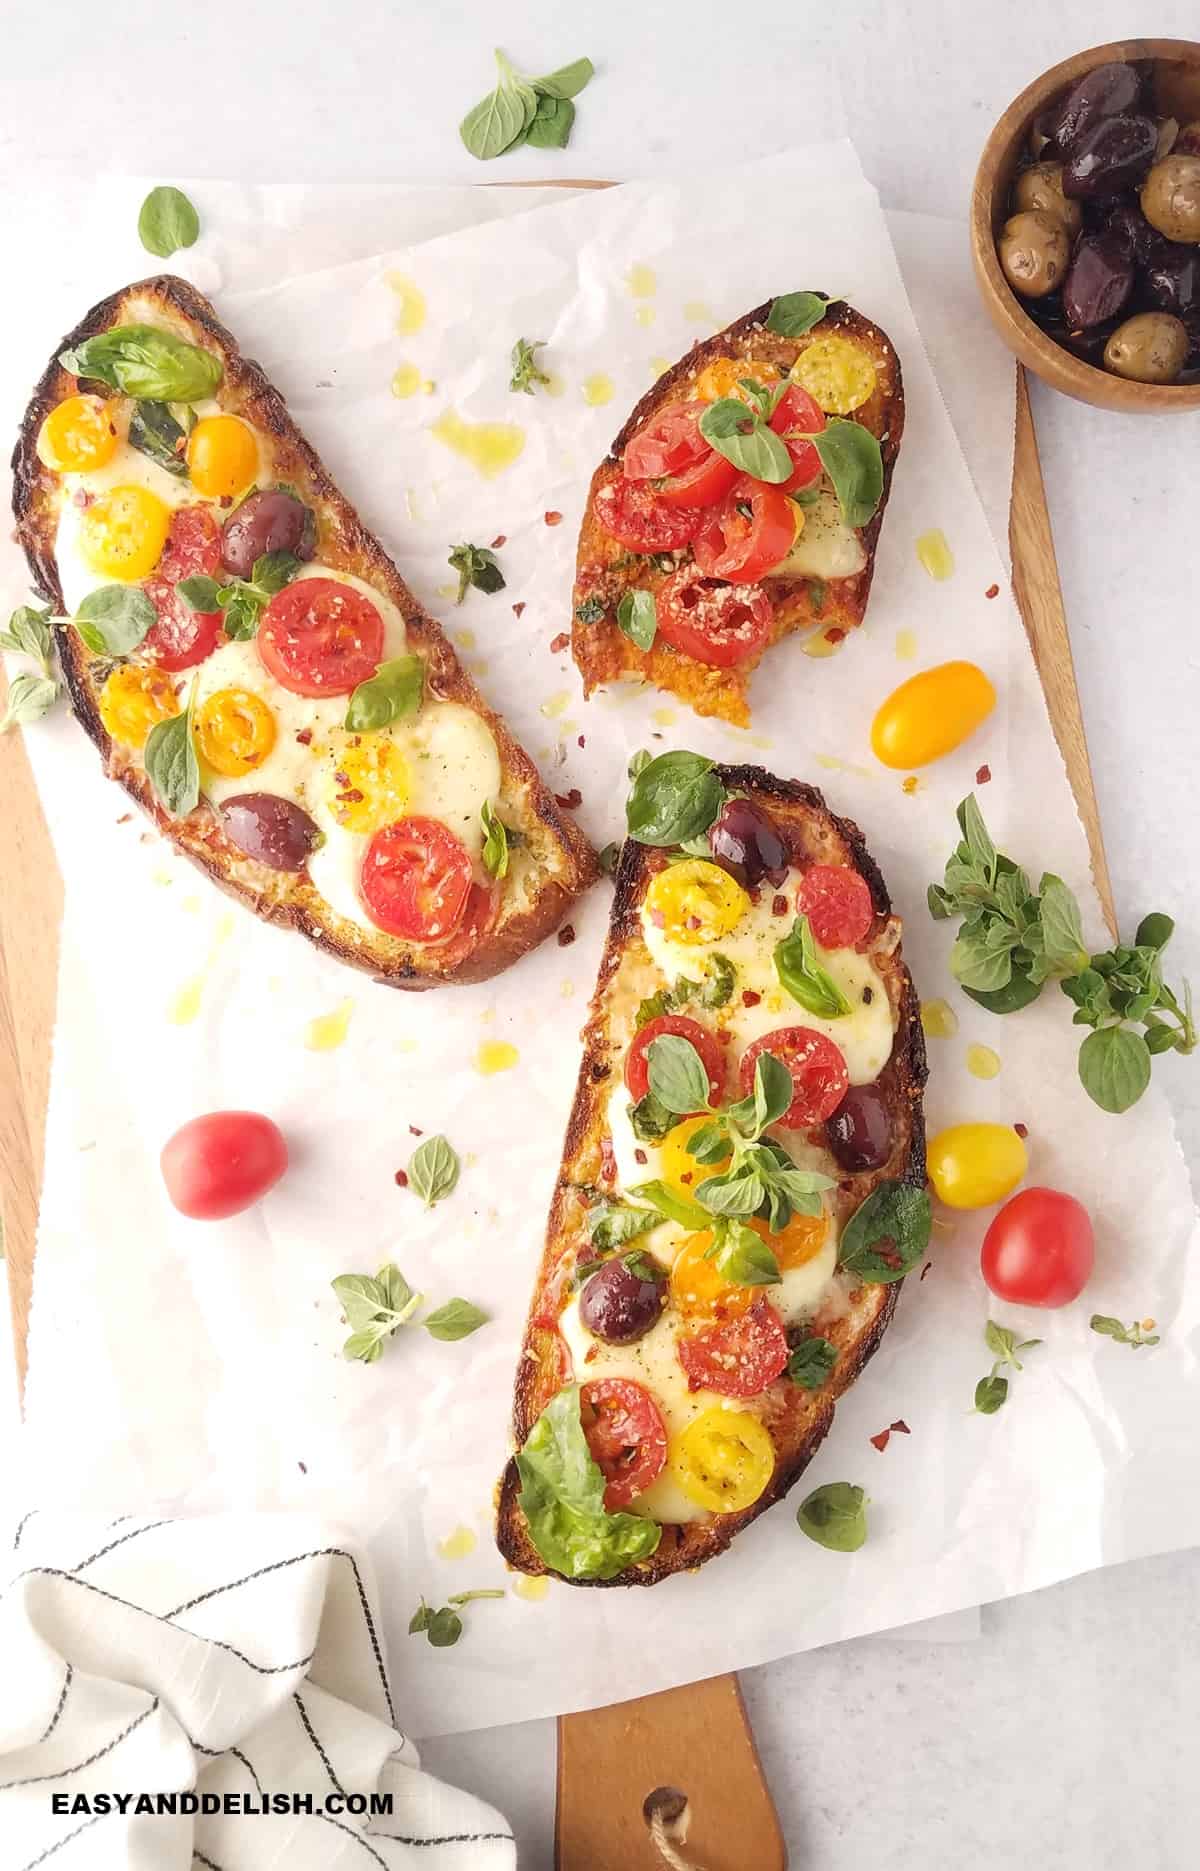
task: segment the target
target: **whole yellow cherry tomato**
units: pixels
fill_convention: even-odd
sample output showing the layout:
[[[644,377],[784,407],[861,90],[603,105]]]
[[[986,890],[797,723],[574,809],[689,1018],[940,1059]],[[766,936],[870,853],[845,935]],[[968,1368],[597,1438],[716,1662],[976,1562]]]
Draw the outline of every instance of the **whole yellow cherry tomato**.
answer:
[[[688,1499],[711,1512],[738,1512],[750,1506],[763,1494],[773,1475],[776,1456],[770,1435],[758,1417],[747,1411],[713,1407],[701,1413],[668,1444],[667,1469]]]
[[[745,1313],[759,1295],[761,1288],[743,1285],[728,1280],[717,1269],[715,1262],[705,1257],[713,1242],[712,1231],[705,1230],[685,1237],[680,1243],[671,1267],[669,1281],[671,1297],[675,1305],[686,1315],[702,1314],[706,1319],[727,1319]]]
[[[661,1143],[659,1157],[661,1178],[680,1196],[689,1199],[698,1183],[728,1167],[728,1156],[715,1163],[702,1165],[688,1152],[687,1145],[694,1134],[712,1121],[704,1114],[685,1119],[674,1126]]]
[[[329,795],[331,809],[339,824],[354,833],[371,833],[405,816],[412,795],[412,780],[408,762],[396,741],[381,732],[355,734],[348,743],[334,750],[335,765]]]
[[[815,1215],[795,1213],[780,1232],[771,1232],[765,1219],[749,1217],[748,1225],[774,1253],[781,1272],[804,1265],[819,1253],[827,1237],[829,1224],[827,1215],[823,1211]]]
[[[136,751],[143,749],[152,727],[179,714],[179,705],[170,676],[163,671],[153,667],[126,665],[113,670],[100,693],[99,710],[102,724],[112,740]]]
[[[877,374],[872,357],[860,344],[840,334],[832,333],[815,339],[799,354],[790,374],[815,400],[823,411],[830,414],[845,415],[863,405],[876,389]]]
[[[109,578],[124,581],[136,581],[148,576],[160,558],[167,538],[171,515],[167,504],[146,489],[136,484],[121,484],[85,508],[80,519],[79,542],[81,554],[90,569]]]
[[[44,465],[57,472],[81,472],[104,466],[114,455],[121,438],[116,418],[118,403],[93,395],[78,394],[67,398],[50,411],[42,423],[37,440],[37,454]]]
[[[995,707],[996,693],[991,681],[978,666],[966,661],[951,661],[920,672],[894,690],[877,710],[871,729],[872,751],[883,764],[898,771],[924,766],[951,752],[974,733]]]
[[[198,709],[195,719],[196,742],[201,758],[212,771],[226,777],[240,777],[261,766],[276,742],[276,722],[273,710],[257,695],[241,688],[228,688],[211,694]]]
[[[243,492],[255,478],[258,464],[258,446],[252,429],[238,417],[222,414],[201,418],[195,425],[187,440],[187,460],[192,484],[198,493],[211,498],[233,496]]]
[[[652,879],[645,898],[648,919],[671,940],[694,946],[709,943],[729,934],[750,908],[750,897],[722,867],[699,858],[671,864]]]
[[[954,1126],[937,1133],[927,1148],[927,1170],[939,1199],[950,1208],[972,1209],[993,1205],[1007,1196],[1025,1176],[1029,1162],[1024,1142],[1010,1126],[980,1122]]]
[[[729,398],[748,401],[746,393],[740,386],[739,379],[749,379],[768,387],[779,380],[780,372],[773,363],[722,357],[713,360],[698,373],[694,387],[694,395],[698,400],[709,402]]]

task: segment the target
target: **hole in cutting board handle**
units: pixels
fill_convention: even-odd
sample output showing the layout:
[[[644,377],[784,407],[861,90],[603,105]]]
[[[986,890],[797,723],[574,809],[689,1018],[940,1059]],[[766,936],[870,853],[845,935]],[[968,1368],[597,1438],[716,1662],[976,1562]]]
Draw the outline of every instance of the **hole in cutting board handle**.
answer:
[[[687,1795],[675,1787],[661,1786],[652,1790],[643,1801],[643,1816],[652,1840],[664,1863],[674,1871],[704,1871],[695,1861],[685,1856],[680,1848],[685,1845],[690,1825],[690,1808]]]

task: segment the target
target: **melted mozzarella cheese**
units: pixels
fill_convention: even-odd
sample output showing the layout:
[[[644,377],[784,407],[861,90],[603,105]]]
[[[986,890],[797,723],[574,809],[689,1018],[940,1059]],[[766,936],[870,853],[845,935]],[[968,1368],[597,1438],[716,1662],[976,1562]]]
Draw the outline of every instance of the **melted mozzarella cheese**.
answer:
[[[854,576],[866,567],[867,555],[859,535],[844,522],[836,493],[824,489],[816,501],[803,509],[804,524],[787,556],[768,574],[767,578],[804,576],[831,579]]]
[[[762,1289],[787,1326],[801,1325],[813,1317],[824,1299],[836,1272],[837,1258],[837,1228],[831,1223],[821,1248],[810,1260],[797,1267],[783,1269],[781,1283]]]
[[[133,485],[145,488],[172,509],[196,499],[188,480],[172,475],[127,443],[120,444],[110,461],[85,473],[63,473],[55,551],[66,615],[74,615],[85,597],[112,580],[88,565],[78,545],[84,508],[76,500],[77,493],[99,498],[118,486]]]

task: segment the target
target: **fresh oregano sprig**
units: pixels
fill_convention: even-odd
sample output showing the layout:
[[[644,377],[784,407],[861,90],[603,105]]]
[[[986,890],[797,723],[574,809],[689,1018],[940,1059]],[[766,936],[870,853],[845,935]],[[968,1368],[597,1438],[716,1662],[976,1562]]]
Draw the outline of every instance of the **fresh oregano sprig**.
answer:
[[[550,375],[541,369],[536,357],[537,351],[545,348],[545,340],[530,341],[519,337],[512,347],[511,358],[512,371],[509,386],[511,392],[533,395],[537,385],[549,387],[552,382]]]
[[[568,142],[574,119],[574,108],[564,109],[585,87],[595,73],[591,60],[584,57],[539,78],[529,78],[518,72],[500,49],[494,50],[498,74],[496,88],[467,113],[458,129],[466,151],[479,160],[491,160],[528,142],[538,147],[562,148]]]
[[[408,1635],[424,1634],[431,1645],[436,1648],[451,1647],[459,1641],[463,1631],[460,1608],[471,1602],[486,1599],[502,1599],[507,1594],[500,1588],[473,1590],[450,1596],[447,1604],[435,1610],[421,1597],[408,1627]]]
[[[980,1380],[975,1389],[974,1407],[976,1413],[987,1415],[996,1413],[1008,1400],[1009,1378],[1002,1374],[1007,1368],[1019,1372],[1024,1368],[1017,1355],[1042,1343],[1039,1338],[1018,1342],[1015,1332],[988,1320],[985,1330],[985,1342],[995,1357],[990,1373]]]
[[[492,594],[505,588],[505,580],[494,552],[488,548],[480,548],[468,542],[452,547],[447,562],[460,576],[455,602],[461,606],[469,589],[474,588],[486,594]]]
[[[426,1298],[411,1288],[400,1270],[389,1263],[374,1277],[352,1273],[336,1277],[331,1283],[351,1331],[342,1348],[345,1359],[367,1363],[378,1361],[388,1340],[411,1320]],[[462,1298],[454,1298],[426,1316],[422,1323],[433,1338],[452,1343],[469,1335],[489,1321],[485,1311]]]

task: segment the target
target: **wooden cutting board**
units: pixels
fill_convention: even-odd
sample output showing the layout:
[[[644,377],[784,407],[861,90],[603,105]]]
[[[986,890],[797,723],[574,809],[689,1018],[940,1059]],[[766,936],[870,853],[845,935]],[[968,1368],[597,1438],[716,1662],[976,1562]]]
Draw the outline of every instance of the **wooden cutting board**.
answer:
[[[667,1787],[688,1796],[689,1836],[677,1862],[708,1871],[784,1871],[786,1849],[733,1675],[682,1689],[560,1719],[556,1861],[560,1871],[659,1871],[668,1862],[653,1841],[643,1809],[648,1795]],[[0,1201],[18,1370],[23,1385],[55,1002],[62,885],[21,736],[13,732],[0,740],[0,1039]],[[1014,588],[1089,843],[1094,876],[1110,927],[1115,930],[1110,887],[1026,383],[1018,370],[1014,472],[1010,525]],[[0,713],[6,685],[0,671]]]

